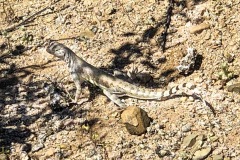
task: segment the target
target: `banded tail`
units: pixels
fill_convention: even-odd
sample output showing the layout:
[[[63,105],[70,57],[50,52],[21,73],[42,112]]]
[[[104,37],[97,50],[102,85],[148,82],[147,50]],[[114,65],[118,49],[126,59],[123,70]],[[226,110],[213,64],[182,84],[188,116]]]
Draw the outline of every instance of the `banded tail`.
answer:
[[[196,86],[190,83],[184,83],[182,84],[181,84],[171,88],[171,89],[163,91],[163,90],[156,89],[156,90],[153,89],[143,88],[125,84],[126,88],[124,88],[125,91],[127,96],[134,98],[141,99],[158,100],[164,100],[169,98],[174,95],[179,94],[193,95],[190,92],[194,90]],[[179,92],[181,93],[178,93]]]

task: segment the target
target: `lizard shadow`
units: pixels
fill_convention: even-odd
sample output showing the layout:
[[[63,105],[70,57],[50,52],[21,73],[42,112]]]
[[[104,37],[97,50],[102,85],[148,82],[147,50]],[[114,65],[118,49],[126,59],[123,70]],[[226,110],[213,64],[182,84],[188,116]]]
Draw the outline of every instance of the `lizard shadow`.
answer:
[[[204,104],[202,105],[204,105],[209,108],[209,109],[212,113],[214,116],[214,117],[216,116],[216,112],[212,105],[208,102],[202,99],[202,98],[195,94],[190,95],[184,94],[176,94],[174,95],[173,95],[167,98],[165,98],[161,100],[158,101],[160,101],[164,100],[173,99],[184,97],[192,97],[195,99],[193,100],[198,100]],[[157,101],[155,100],[147,100],[150,101]],[[124,96],[123,98],[125,98]]]
[[[135,44],[127,43],[121,46],[117,49],[111,49],[110,52],[116,55],[116,56],[112,62],[112,63],[109,68],[109,69],[113,69],[117,68],[118,69],[122,69],[127,65],[133,62],[129,59],[134,55],[136,55],[136,58],[138,58],[144,54],[140,51],[142,50]],[[126,55],[123,55],[124,54]]]
[[[210,109],[214,116],[216,116],[216,112],[212,105],[208,102],[204,100],[196,94],[188,95],[183,94],[185,95],[180,95],[176,94],[178,95],[174,95],[169,98],[175,98],[188,97],[192,97],[196,100],[198,100],[204,104],[202,105],[204,105]]]
[[[84,117],[87,111],[75,106],[71,106],[63,108],[49,105],[48,103],[49,95],[46,90],[47,86],[49,88],[49,83],[44,80],[24,82],[21,81],[28,76],[33,74],[30,69],[39,70],[50,66],[48,65],[51,61],[39,65],[35,65],[35,64],[22,67],[18,67],[13,61],[18,58],[24,55],[23,47],[22,46],[16,50],[18,51],[9,52],[0,56],[0,64],[4,64],[4,68],[0,69],[0,75],[2,76],[0,80],[0,140],[1,152],[5,154],[11,154],[11,149],[15,143],[22,145],[22,151],[30,152],[34,146],[28,141],[29,137],[33,136],[38,137],[39,133],[35,129],[39,128],[46,129],[50,128],[48,127],[49,121],[53,125],[52,117],[58,117],[58,120],[61,121],[67,120],[72,123],[60,127],[52,133],[61,131],[67,127],[72,127],[73,123],[71,119]],[[2,51],[9,48],[3,47],[0,47]],[[30,127],[35,125],[34,129]]]
[[[110,49],[110,53],[116,54],[112,62],[109,67],[109,69],[114,69],[121,70],[128,65],[132,63],[139,58],[143,58],[140,63],[147,68],[150,68],[153,72],[159,70],[159,64],[163,64],[166,63],[166,59],[162,59],[161,57],[157,59],[153,59],[152,56],[156,51],[150,49],[156,47],[164,52],[168,47],[166,46],[167,38],[170,35],[174,33],[168,30],[171,23],[171,18],[173,14],[173,10],[177,7],[182,8],[182,10],[188,6],[188,1],[183,1],[179,2],[171,1],[167,9],[165,15],[158,19],[161,20],[156,20],[152,17],[153,25],[143,31],[143,32],[138,39],[136,38],[135,42],[131,43],[130,42],[126,42],[116,49]],[[166,86],[170,82],[175,80],[181,77],[182,75],[175,73],[176,69],[175,68],[171,68],[162,71],[159,76],[154,78],[154,83],[151,83],[151,87],[156,88],[159,86]],[[132,32],[127,32],[122,34],[123,37],[132,37],[138,35],[138,33]],[[197,61],[194,69],[197,70],[200,68],[202,61],[202,57],[197,57],[198,61]],[[144,47],[143,43],[151,45],[148,51],[146,51],[146,47]],[[187,15],[181,14],[181,10],[179,14],[187,19]],[[199,1],[194,1],[193,6],[201,2]],[[155,40],[156,44],[151,44],[151,40]],[[162,79],[166,79],[163,83]],[[146,85],[146,83],[140,83],[142,84]],[[150,74],[147,76],[151,76]],[[191,73],[187,74],[190,75]],[[173,47],[175,46],[170,46]],[[188,75],[183,75],[186,76]]]
[[[49,102],[49,97],[51,101],[48,91],[43,91],[47,88],[52,88],[51,83],[47,83],[43,80],[39,81],[26,84],[23,86],[18,83],[17,85],[7,86],[0,91],[7,94],[4,98],[4,94],[0,94],[1,99],[0,102],[0,145],[6,154],[10,153],[12,144],[17,143],[23,145],[23,151],[30,152],[34,148],[34,144],[30,144],[27,139],[31,136],[37,137],[39,140],[39,133],[34,129],[40,128],[46,132],[50,132],[50,135],[65,129],[67,128],[69,129],[74,128],[75,123],[73,119],[82,118],[86,116],[87,110],[82,109],[76,105],[71,105],[71,104],[64,106],[63,103],[55,103],[55,105],[51,105]],[[54,125],[56,121],[65,123],[53,130],[51,129]],[[25,88],[24,91],[18,89],[20,86]],[[33,125],[36,125],[36,127],[30,129],[28,128]],[[94,124],[93,120],[92,122],[87,122],[92,125]],[[60,92],[64,92],[61,89]]]
[[[157,22],[153,17],[152,20],[155,26],[151,26],[143,32],[140,39],[136,39],[134,43],[130,43],[128,42],[124,44],[117,49],[112,49],[109,51],[116,55],[110,67],[111,68],[113,69],[117,67],[118,69],[122,69],[122,68],[132,62],[129,61],[129,60],[133,54],[137,54],[137,55],[136,59],[143,55],[142,50],[145,48],[141,46],[141,44],[146,43],[150,43],[150,40],[154,38],[156,35],[158,36],[157,41],[158,48],[159,47],[165,48],[166,38],[168,33],[167,29],[168,30],[171,20],[173,6],[172,8],[173,3],[172,5],[171,3],[167,10],[165,17],[164,16]],[[121,35],[124,37],[128,37],[138,35],[137,33],[131,32],[127,32]],[[164,26],[165,24],[165,30],[159,35],[157,35],[160,28]],[[149,66],[155,69],[154,65],[146,61],[142,63],[144,63]],[[123,59],[123,53],[126,53],[127,51],[128,55],[124,56],[128,59]],[[148,54],[149,56],[153,53],[149,52]],[[126,61],[121,61],[121,63],[119,63],[120,60],[124,60]],[[163,38],[158,38],[161,37]]]

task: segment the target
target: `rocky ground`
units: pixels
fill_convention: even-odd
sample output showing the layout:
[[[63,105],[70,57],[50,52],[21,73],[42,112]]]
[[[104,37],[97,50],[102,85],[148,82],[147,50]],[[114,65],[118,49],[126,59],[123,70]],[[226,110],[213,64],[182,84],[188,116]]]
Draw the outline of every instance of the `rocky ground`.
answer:
[[[0,134],[0,159],[45,159],[180,159],[210,159],[217,160],[240,159],[240,111],[239,107],[240,69],[240,18],[239,14],[240,1],[182,0],[176,0],[170,8],[172,1],[162,0],[121,0],[117,1],[75,0],[48,0],[44,1],[32,0],[1,0],[0,29]],[[44,44],[49,38],[65,44],[88,62],[111,73],[120,71],[128,74],[134,70],[138,72],[132,83],[150,88],[160,88],[165,89],[169,86],[173,86],[186,82],[195,83],[201,91],[202,96],[215,110],[216,116],[200,100],[196,100],[191,97],[179,97],[163,101],[147,101],[128,98],[124,99],[127,104],[138,106],[145,110],[152,121],[145,134],[138,136],[129,134],[121,120],[116,105],[103,95],[100,89],[88,83],[83,84],[85,93],[89,99],[78,105],[71,103],[74,94],[75,88],[64,63],[46,52]],[[189,48],[193,48],[198,55],[194,69],[186,75],[178,72],[175,68],[186,54]]]

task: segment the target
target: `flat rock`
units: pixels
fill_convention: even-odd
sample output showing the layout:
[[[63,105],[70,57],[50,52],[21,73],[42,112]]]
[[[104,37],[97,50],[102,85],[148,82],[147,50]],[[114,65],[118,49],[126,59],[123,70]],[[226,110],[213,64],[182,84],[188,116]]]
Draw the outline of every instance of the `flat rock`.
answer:
[[[210,28],[210,24],[206,23],[202,23],[194,26],[192,26],[189,28],[189,32],[193,34],[199,32],[200,32],[206,29]]]
[[[54,148],[51,148],[49,149],[45,152],[45,156],[48,157],[52,156],[53,154],[54,156],[55,150]]]
[[[121,117],[122,121],[125,125],[129,133],[133,135],[140,135],[146,132],[146,128],[150,125],[150,121],[151,121],[146,112],[142,109],[138,107],[134,106],[129,106],[122,112]]]
[[[214,160],[223,160],[223,156],[221,155],[213,155],[212,158]]]
[[[196,143],[196,139],[197,135],[195,134],[191,134],[187,136],[186,136],[183,141],[183,145],[182,143],[183,147],[183,148],[190,147],[191,147]]]
[[[209,148],[204,148],[195,152],[193,158],[193,160],[202,160],[206,158],[210,153],[212,149],[210,148],[212,147],[207,147]]]
[[[0,159],[3,160],[8,160],[9,159],[7,155],[3,153],[1,154],[0,155]]]
[[[235,92],[240,93],[240,83],[236,83],[236,84],[229,85],[228,88],[227,88],[229,92]]]

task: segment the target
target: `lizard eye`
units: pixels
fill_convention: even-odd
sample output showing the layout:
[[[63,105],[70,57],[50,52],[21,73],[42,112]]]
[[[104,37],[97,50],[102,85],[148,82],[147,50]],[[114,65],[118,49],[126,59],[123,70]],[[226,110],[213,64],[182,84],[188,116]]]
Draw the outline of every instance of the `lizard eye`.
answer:
[[[50,41],[49,44],[49,46],[51,46],[55,44],[57,42],[53,41]]]
[[[58,57],[64,57],[64,53],[65,53],[61,48],[57,47],[55,49],[55,53],[56,53]]]
[[[51,41],[51,39],[48,43],[47,51],[52,54],[60,58],[63,58],[65,54],[65,52],[63,48],[62,50],[61,44],[56,41]]]
[[[54,41],[50,41],[49,43],[49,47],[54,48],[58,46],[58,42]]]
[[[47,51],[50,53],[55,50],[56,46],[57,46],[57,42],[50,40],[46,43],[48,44],[47,47]]]

